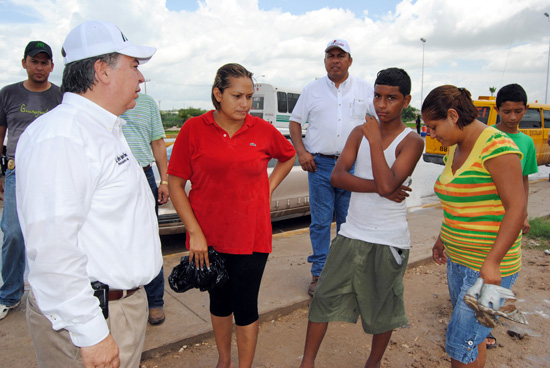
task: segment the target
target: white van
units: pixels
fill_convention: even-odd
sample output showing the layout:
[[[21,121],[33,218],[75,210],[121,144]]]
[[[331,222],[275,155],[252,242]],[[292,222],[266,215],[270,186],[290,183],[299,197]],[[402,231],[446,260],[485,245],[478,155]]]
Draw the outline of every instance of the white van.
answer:
[[[249,113],[254,116],[257,116],[269,122],[278,128],[288,128],[290,115],[300,95],[300,91],[296,89],[275,87],[270,84],[259,83],[255,85],[253,98],[252,107]]]

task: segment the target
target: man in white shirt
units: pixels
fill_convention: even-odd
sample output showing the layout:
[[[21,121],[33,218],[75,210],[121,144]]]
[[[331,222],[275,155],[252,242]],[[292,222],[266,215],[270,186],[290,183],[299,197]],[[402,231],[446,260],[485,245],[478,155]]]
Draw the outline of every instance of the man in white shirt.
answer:
[[[313,296],[317,283],[327,257],[330,243],[330,232],[332,220],[336,219],[337,231],[345,220],[349,204],[350,192],[332,187],[330,180],[331,173],[351,131],[354,127],[363,123],[367,112],[374,116],[373,97],[373,87],[363,80],[350,76],[348,70],[353,61],[348,41],[337,39],[329,42],[325,50],[324,62],[327,76],[313,81],[304,88],[290,117],[289,129],[302,169],[308,172],[311,216],[310,235],[313,250],[313,254],[307,258],[311,264],[312,281],[308,289],[308,295]],[[305,139],[302,140],[302,126],[308,122]]]
[[[62,104],[36,120],[20,138],[17,149],[16,164],[18,171],[16,190],[19,219],[26,244],[31,289],[27,304],[27,320],[40,367],[96,366],[117,367],[138,367],[141,356],[147,321],[147,298],[142,286],[148,283],[159,273],[162,263],[154,200],[140,166],[133,157],[121,130],[123,120],[117,117],[133,107],[144,78],[137,66],[153,57],[156,49],[132,44],[114,24],[89,20],[72,30],[64,42],[62,52],[65,64],[62,83],[64,94]]]

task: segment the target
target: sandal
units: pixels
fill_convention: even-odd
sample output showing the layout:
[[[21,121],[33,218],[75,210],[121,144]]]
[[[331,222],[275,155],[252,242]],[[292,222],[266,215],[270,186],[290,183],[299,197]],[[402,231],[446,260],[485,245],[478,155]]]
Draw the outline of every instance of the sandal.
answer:
[[[490,334],[486,337],[485,343],[486,341],[486,348],[489,349],[493,349],[498,347],[497,339],[494,337],[492,333],[488,333]],[[489,340],[493,340],[495,342],[489,342]]]

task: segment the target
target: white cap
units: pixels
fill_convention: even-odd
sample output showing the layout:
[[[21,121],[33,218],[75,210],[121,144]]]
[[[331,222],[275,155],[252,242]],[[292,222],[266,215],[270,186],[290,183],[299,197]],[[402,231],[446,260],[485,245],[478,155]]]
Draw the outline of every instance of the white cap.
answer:
[[[329,51],[330,49],[335,48],[339,48],[349,54],[350,54],[350,48],[348,42],[344,40],[338,39],[334,39],[336,40],[331,40],[327,45],[326,50],[325,48],[325,53]]]
[[[88,21],[79,25],[70,32],[66,38],[62,48],[62,53],[65,65],[72,62],[110,53],[117,53],[133,57],[139,60],[140,64],[147,63],[156,51],[156,48],[136,45],[130,42],[124,35],[117,26],[111,23],[102,21]]]

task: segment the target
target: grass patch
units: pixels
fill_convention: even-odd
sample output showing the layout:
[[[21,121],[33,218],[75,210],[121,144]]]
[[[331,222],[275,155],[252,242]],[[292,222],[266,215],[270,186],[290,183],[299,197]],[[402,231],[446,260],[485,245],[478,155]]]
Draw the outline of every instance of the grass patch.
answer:
[[[528,234],[523,242],[523,246],[532,249],[539,249],[541,250],[550,248],[550,217],[541,217],[539,218],[535,218],[528,220],[531,226],[530,230]]]

